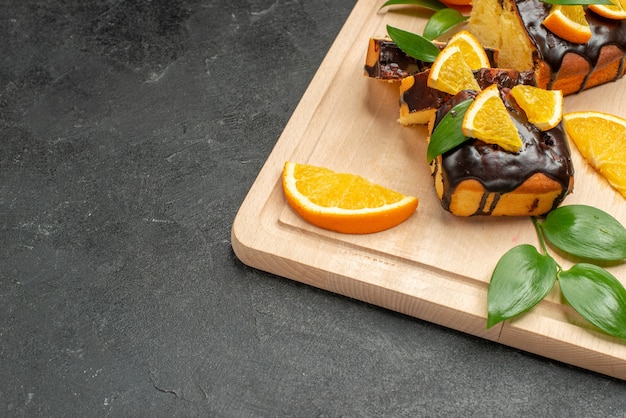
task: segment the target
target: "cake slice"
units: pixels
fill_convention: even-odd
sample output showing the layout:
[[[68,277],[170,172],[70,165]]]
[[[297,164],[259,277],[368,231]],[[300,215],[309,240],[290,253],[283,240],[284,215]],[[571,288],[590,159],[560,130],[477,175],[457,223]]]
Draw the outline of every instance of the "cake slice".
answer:
[[[430,66],[430,64],[406,55],[390,38],[374,37],[369,40],[364,69],[366,76],[377,79],[388,81],[399,81],[406,77],[423,71]]]
[[[624,61],[626,53],[626,20],[612,20],[603,18],[586,8],[586,17],[593,35],[588,42],[581,44],[569,42],[549,31],[542,23],[549,13],[551,5],[538,0],[473,0],[468,29],[483,45],[499,49],[498,61],[501,67],[514,68],[521,71],[530,70],[535,72],[538,86],[542,88],[562,90],[564,95],[575,93],[623,77],[625,70]]]
[[[523,143],[522,151],[515,153],[504,151],[496,145],[491,145],[473,138],[434,159],[431,165],[436,191],[444,209],[458,216],[473,216],[477,215],[498,216],[540,216],[557,207],[573,189],[574,171],[570,155],[570,151],[562,123],[556,127],[547,131],[542,131],[528,122],[525,113],[516,104],[508,88],[502,88],[501,97],[519,133]],[[437,128],[442,119],[456,105],[477,95],[475,91],[462,91],[451,98],[437,110],[435,117],[429,127],[430,132]]]
[[[369,39],[364,68],[364,74],[368,77],[385,81],[400,81],[406,77],[420,73],[431,67],[432,63],[419,60],[409,56],[403,51],[390,39],[386,37],[373,37]],[[496,67],[498,54],[497,51],[491,48],[484,48],[492,67]],[[445,48],[446,43],[434,41],[434,44],[441,49]]]
[[[404,78],[400,86],[400,113],[399,122],[406,126],[412,125],[427,124],[437,110],[452,96],[428,86],[429,69]],[[516,70],[495,68],[483,68],[472,72],[482,90],[495,83],[502,88],[506,87],[511,88],[517,84],[536,85],[533,71],[521,72]]]

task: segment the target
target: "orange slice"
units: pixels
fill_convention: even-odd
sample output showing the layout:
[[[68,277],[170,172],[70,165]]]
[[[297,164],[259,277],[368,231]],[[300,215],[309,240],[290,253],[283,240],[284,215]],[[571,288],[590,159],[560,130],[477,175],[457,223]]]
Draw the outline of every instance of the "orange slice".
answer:
[[[593,167],[619,192],[626,198],[626,120],[613,115],[595,111],[583,111],[563,114],[564,126],[568,135],[588,163]]]
[[[463,57],[463,53],[458,46],[447,46],[439,53],[430,70],[427,85],[432,88],[454,95],[463,90],[480,90],[478,83],[474,77],[472,70],[465,61]]]
[[[299,215],[312,224],[322,228],[344,233],[364,234],[382,231],[398,225],[410,217],[417,210],[418,198],[405,195],[373,183],[357,175],[344,173],[337,173],[325,168],[291,162],[286,162],[283,169],[282,178],[283,189],[288,203]]]
[[[511,91],[511,94],[519,106],[523,109],[527,116],[529,122],[533,124],[542,131],[546,131],[555,127],[559,124],[562,119],[563,111],[563,93],[559,90],[547,90],[532,86],[526,85],[515,85]]]
[[[476,97],[466,112],[462,125],[462,130],[464,135],[482,140],[484,142],[497,145],[506,151],[513,152],[519,152],[523,145],[521,138],[518,131],[507,110],[500,96],[498,87],[494,84],[481,91]]]
[[[626,19],[626,0],[611,0],[614,5],[594,4],[589,5],[589,9],[601,16],[609,19],[618,20]]]
[[[548,15],[542,23],[545,27],[556,35],[570,42],[581,44],[588,42],[592,35],[590,27],[585,17],[585,12],[583,6],[579,5],[553,5]]]
[[[458,46],[461,51],[464,60],[471,70],[477,70],[483,68],[490,68],[490,64],[489,59],[483,47],[474,35],[467,30],[463,30],[451,37],[447,44],[447,47],[454,46]]]

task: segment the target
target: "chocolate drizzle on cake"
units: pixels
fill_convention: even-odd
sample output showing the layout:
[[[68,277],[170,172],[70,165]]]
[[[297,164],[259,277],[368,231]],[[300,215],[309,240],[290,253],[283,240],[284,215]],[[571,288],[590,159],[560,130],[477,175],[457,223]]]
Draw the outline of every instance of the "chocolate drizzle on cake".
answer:
[[[562,194],[555,199],[553,208],[555,208],[568,192],[573,171],[569,147],[562,126],[543,132],[528,122],[525,113],[518,109],[513,99],[508,96],[509,89],[502,89],[501,95],[524,143],[523,149],[518,153],[510,153],[476,139],[471,139],[443,155],[440,164],[434,169],[442,171],[445,192],[442,198],[442,205],[446,210],[450,210],[450,204],[457,185],[466,180],[475,180],[481,183],[485,191],[480,206],[474,215],[488,215],[493,212],[501,195],[515,190],[536,173],[542,173],[562,185]],[[453,97],[437,111],[434,127],[457,104],[474,97],[477,92],[465,91]]]
[[[591,11],[587,11],[587,17],[592,33],[590,41],[584,44],[571,43],[553,34],[541,24],[548,14],[551,6],[539,0],[516,0],[516,5],[521,19],[530,38],[537,48],[538,58],[547,62],[551,69],[551,84],[547,86],[550,88],[559,75],[566,54],[573,53],[585,59],[589,64],[588,74],[578,90],[581,91],[586,87],[588,78],[597,66],[603,48],[612,45],[626,52],[626,20],[613,20],[602,18]],[[623,74],[624,66],[624,58],[622,58],[614,79],[618,78]]]

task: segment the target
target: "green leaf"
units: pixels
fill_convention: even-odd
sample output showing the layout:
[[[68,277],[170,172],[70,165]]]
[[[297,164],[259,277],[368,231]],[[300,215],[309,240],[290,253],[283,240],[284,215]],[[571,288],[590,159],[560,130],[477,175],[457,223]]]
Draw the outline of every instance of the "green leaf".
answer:
[[[438,10],[443,9],[447,7],[446,5],[436,0],[389,0],[381,6],[381,9],[388,6],[397,5],[411,5],[420,6],[432,10]]]
[[[595,265],[582,263],[574,265],[571,269],[559,273],[559,283],[563,296],[574,309],[588,321],[608,334],[626,340],[626,290],[620,282],[607,271]]]
[[[533,245],[523,244],[513,248],[503,255],[498,262],[492,275],[488,291],[488,311],[487,328],[507,319],[514,317],[530,309],[545,297],[553,287],[557,276],[558,266],[554,259],[548,255],[540,254]]]
[[[460,23],[468,19],[468,16],[463,15],[457,10],[450,8],[445,8],[434,13],[428,20],[423,32],[423,36],[428,39],[433,40],[437,38]]]
[[[473,99],[468,99],[454,106],[442,119],[434,130],[430,138],[427,150],[427,159],[428,163],[432,162],[436,157],[450,150],[468,140],[469,138],[463,135],[461,128],[465,113],[473,101]]]
[[[585,205],[570,205],[560,207],[550,212],[540,226],[545,236],[551,245],[570,255],[588,260],[605,261],[616,261],[626,258],[626,229],[612,216],[597,208]]]
[[[610,0],[543,0],[543,2],[548,4],[555,5],[582,5],[601,4],[608,5],[615,4]]]
[[[402,51],[411,57],[426,62],[433,62],[441,50],[429,40],[419,35],[387,25],[387,32],[391,38]]]

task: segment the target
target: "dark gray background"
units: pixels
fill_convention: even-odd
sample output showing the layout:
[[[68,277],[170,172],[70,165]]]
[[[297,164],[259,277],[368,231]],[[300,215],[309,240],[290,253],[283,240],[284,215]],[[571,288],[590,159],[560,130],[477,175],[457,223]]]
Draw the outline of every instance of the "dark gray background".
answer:
[[[248,268],[237,260],[231,249],[230,230],[238,208],[321,61],[356,1],[352,0],[196,0],[64,0],[2,0],[0,14],[0,416],[457,416],[626,416],[626,383],[528,354]]]

